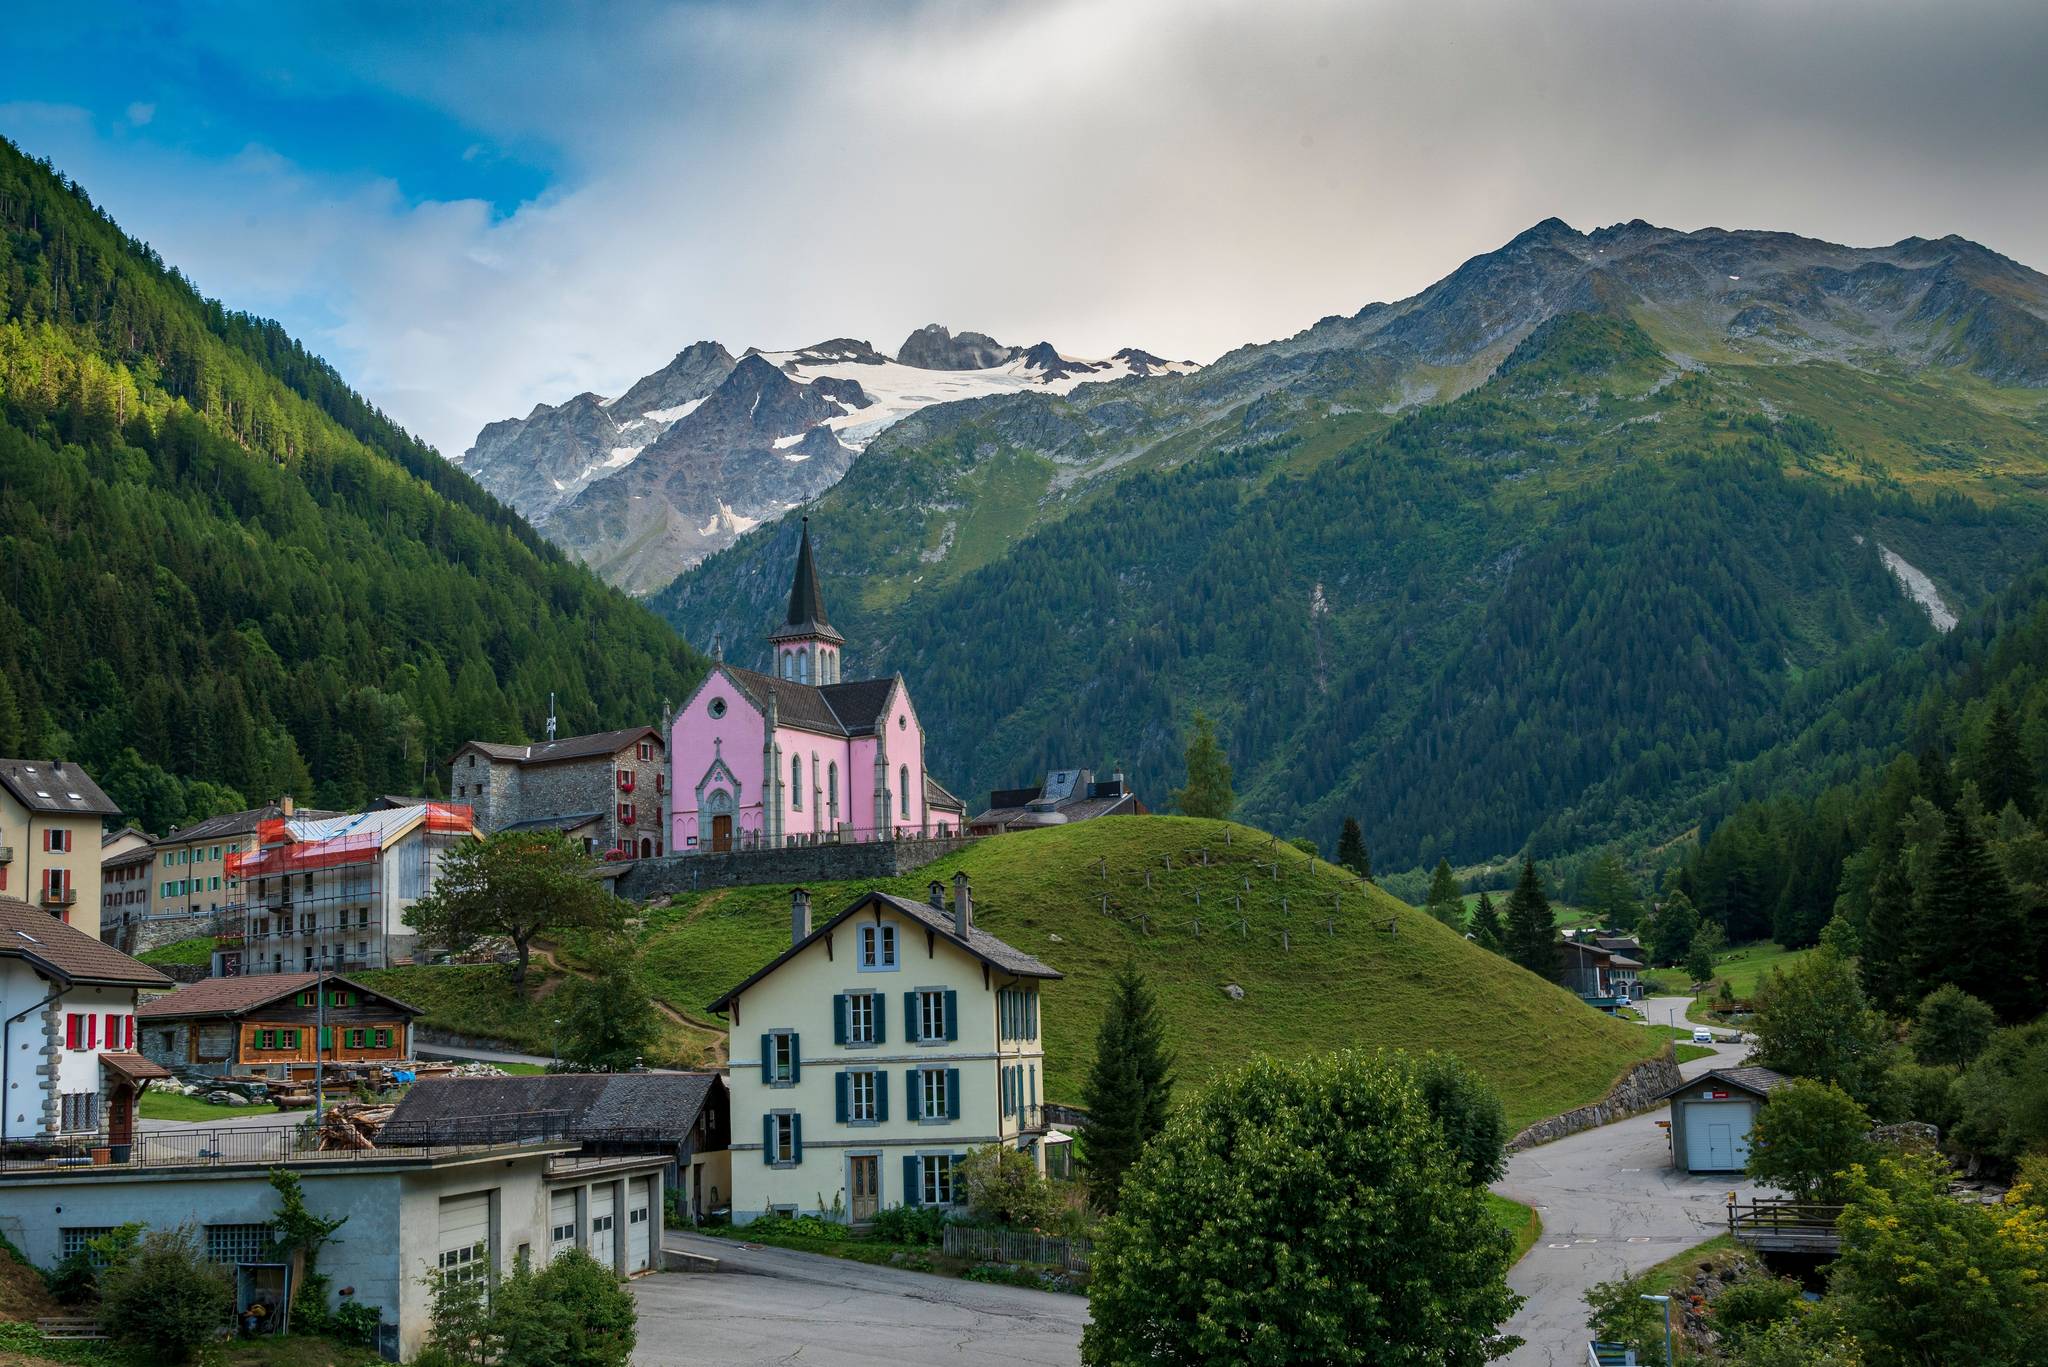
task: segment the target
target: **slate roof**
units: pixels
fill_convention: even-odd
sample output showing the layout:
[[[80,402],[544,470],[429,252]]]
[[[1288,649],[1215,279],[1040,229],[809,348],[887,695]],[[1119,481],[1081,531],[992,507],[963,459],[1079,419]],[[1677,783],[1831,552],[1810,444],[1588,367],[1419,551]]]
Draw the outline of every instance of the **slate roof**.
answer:
[[[597,812],[583,812],[539,817],[512,823],[500,828],[501,832],[536,830],[552,830],[568,833],[600,821],[604,814]]]
[[[965,808],[964,803],[927,774],[924,781],[925,799],[927,807],[940,807],[961,812],[964,816]]]
[[[644,738],[662,739],[657,727],[640,726],[531,744],[505,744],[482,741],[469,741],[450,758],[450,765],[467,750],[475,749],[493,760],[532,765],[611,756]]]
[[[281,804],[273,802],[261,807],[219,815],[170,832],[159,843],[180,844],[255,833],[263,820],[283,817]],[[315,820],[335,817],[344,814],[320,809],[295,809],[293,819]]]
[[[157,850],[154,844],[146,844],[130,850],[103,857],[102,868],[107,869],[126,866],[132,864],[151,862],[157,857]]]
[[[667,1073],[563,1074],[489,1078],[438,1078],[419,1081],[402,1097],[388,1124],[425,1129],[462,1124],[480,1117],[551,1111],[566,1111],[571,1138],[593,1138],[621,1131],[653,1131],[680,1139],[688,1134],[714,1088],[723,1085],[720,1075],[712,1072]]]
[[[1764,1098],[1776,1089],[1789,1083],[1791,1079],[1771,1069],[1758,1066],[1732,1066],[1713,1069],[1689,1079],[1667,1090],[1654,1099],[1665,1099],[1712,1080],[1718,1080],[1738,1089]]]
[[[778,723],[840,737],[872,735],[896,684],[894,676],[817,686],[781,678],[728,664],[724,669],[764,712],[771,694],[776,700]]]
[[[323,982],[337,983],[388,1003],[411,1015],[421,1015],[421,1010],[340,974],[317,972],[207,978],[137,1007],[138,1019],[183,1019],[192,1017],[238,1016]]]
[[[0,787],[4,787],[30,812],[67,815],[122,816],[121,810],[77,763],[30,759],[0,759]]]
[[[974,925],[965,942],[956,935],[952,910],[934,907],[930,903],[879,892],[869,892],[851,904],[708,1006],[709,1011],[723,1014],[733,999],[874,901],[879,901],[923,924],[948,941],[991,966],[1017,976],[1059,980],[1064,974]]]
[[[785,623],[770,635],[770,640],[815,636],[843,645],[843,637],[831,625],[825,610],[808,531],[808,517],[802,519],[801,538]]]
[[[22,958],[51,976],[67,982],[105,983],[150,988],[166,988],[172,985],[170,977],[22,900],[0,895],[0,957]]]

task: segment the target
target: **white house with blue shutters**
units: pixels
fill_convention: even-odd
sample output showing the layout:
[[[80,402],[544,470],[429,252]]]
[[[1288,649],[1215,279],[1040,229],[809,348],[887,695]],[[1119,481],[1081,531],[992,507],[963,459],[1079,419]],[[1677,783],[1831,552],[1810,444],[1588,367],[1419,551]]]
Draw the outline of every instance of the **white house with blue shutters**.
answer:
[[[797,1214],[834,1213],[855,1224],[898,1204],[952,1206],[961,1200],[954,1167],[974,1147],[1001,1142],[1029,1153],[1045,1169],[1040,986],[1062,975],[1035,958],[977,928],[967,876],[955,874],[950,905],[938,881],[925,902],[871,892],[814,929],[807,891],[793,893],[791,948],[709,1006],[730,1019],[732,1206],[736,1224],[772,1211]]]

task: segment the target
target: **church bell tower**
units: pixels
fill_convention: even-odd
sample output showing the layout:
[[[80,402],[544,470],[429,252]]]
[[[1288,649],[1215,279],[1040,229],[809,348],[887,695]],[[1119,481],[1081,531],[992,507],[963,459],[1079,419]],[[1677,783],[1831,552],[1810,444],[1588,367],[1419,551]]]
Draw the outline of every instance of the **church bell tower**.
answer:
[[[824,607],[808,529],[808,520],[805,516],[785,623],[768,636],[774,659],[773,673],[778,677],[816,686],[840,682],[844,638],[832,627]]]

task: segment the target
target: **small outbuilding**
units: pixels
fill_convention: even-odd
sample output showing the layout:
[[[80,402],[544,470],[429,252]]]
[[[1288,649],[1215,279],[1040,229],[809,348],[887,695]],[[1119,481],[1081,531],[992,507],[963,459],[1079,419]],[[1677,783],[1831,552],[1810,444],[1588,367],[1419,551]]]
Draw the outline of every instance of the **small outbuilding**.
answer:
[[[1713,1069],[1662,1094],[1670,1103],[1670,1140],[1674,1167],[1691,1174],[1740,1173],[1746,1166],[1750,1153],[1750,1135],[1759,1111],[1776,1089],[1786,1084],[1788,1078],[1770,1069],[1752,1065]]]

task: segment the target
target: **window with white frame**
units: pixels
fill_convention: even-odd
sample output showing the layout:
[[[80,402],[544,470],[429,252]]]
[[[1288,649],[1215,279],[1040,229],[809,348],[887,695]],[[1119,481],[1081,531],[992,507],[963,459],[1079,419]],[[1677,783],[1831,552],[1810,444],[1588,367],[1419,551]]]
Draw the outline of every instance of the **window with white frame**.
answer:
[[[485,1244],[479,1241],[462,1247],[442,1251],[438,1257],[438,1269],[447,1281],[458,1283],[480,1280],[485,1276],[488,1264],[484,1257]]]
[[[567,1223],[555,1224],[551,1226],[551,1243],[554,1250],[559,1251],[574,1244],[576,1236],[576,1225],[573,1220]]]
[[[946,991],[926,989],[918,992],[919,1029],[918,1038],[922,1041],[941,1041],[947,1038]]]
[[[776,1031],[769,1035],[769,1055],[768,1078],[771,1084],[793,1084],[797,1079],[797,1038],[793,1031]]]
[[[948,1071],[942,1068],[928,1068],[920,1070],[919,1077],[920,1113],[922,1120],[943,1120],[949,1118]]]
[[[797,1162],[798,1122],[794,1112],[776,1112],[769,1117],[769,1146],[768,1161],[773,1164],[790,1165]]]
[[[898,965],[898,948],[897,927],[892,924],[870,924],[859,926],[859,966],[862,971],[894,971]]]
[[[849,1045],[871,1045],[876,1042],[875,1029],[875,993],[848,993],[846,1000],[847,1023],[846,1040]]]
[[[876,1091],[876,1073],[872,1071],[854,1071],[847,1074],[847,1118],[850,1123],[876,1123],[879,1119]]]
[[[921,1200],[924,1205],[951,1205],[955,1202],[953,1163],[953,1155],[942,1154],[938,1155],[921,1155]]]

